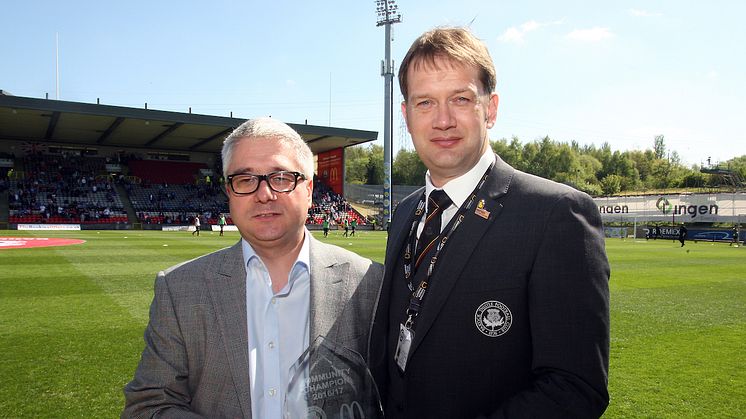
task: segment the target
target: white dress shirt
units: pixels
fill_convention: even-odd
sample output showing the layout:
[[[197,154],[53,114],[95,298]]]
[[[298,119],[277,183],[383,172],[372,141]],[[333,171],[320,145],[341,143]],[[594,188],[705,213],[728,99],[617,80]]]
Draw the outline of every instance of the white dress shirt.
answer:
[[[310,280],[309,233],[306,229],[301,250],[291,270],[286,286],[276,294],[273,293],[271,280],[265,265],[247,241],[242,239],[243,258],[246,265],[246,297],[248,332],[250,385],[252,417],[265,419],[282,418],[284,398],[289,379],[288,374],[290,368],[307,348],[309,344]]]
[[[441,189],[445,191],[448,196],[452,201],[452,204],[442,212],[441,219],[441,231],[444,229],[461,206],[465,202],[481,180],[485,172],[496,160],[495,154],[489,146],[475,166],[471,168],[468,172],[448,182],[441,188],[437,188],[432,184],[429,169],[425,175],[426,187],[426,211],[429,204],[429,197],[431,192],[436,189]],[[423,215],[418,227],[417,233],[418,237],[424,228],[424,223],[426,215]]]

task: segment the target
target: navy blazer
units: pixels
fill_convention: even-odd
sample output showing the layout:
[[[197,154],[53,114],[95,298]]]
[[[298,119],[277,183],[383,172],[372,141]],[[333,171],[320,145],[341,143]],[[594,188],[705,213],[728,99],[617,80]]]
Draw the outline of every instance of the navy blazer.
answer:
[[[609,270],[599,212],[591,197],[570,187],[515,170],[499,158],[476,200],[483,201],[483,211],[471,209],[440,255],[417,322],[405,374],[396,369],[393,359],[399,325],[403,321],[408,297],[400,258],[422,189],[403,200],[394,213],[387,245],[384,282],[372,327],[368,359],[384,401],[387,418],[558,417],[600,417],[608,404],[607,380],[609,349]]]

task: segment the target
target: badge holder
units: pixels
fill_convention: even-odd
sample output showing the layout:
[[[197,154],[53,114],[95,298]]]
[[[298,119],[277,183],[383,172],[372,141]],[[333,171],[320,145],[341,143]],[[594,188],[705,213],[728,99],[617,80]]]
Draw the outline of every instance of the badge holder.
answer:
[[[394,359],[401,372],[405,371],[411,344],[414,338],[414,331],[404,324],[400,324],[400,331],[396,349]]]

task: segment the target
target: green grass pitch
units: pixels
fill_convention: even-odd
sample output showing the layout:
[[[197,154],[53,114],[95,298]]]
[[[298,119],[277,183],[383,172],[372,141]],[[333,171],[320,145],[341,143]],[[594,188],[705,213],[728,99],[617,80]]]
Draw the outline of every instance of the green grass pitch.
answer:
[[[0,231],[0,237],[28,236],[78,238],[86,240],[85,244],[61,247],[0,250],[0,417],[117,417],[123,405],[122,387],[131,378],[143,347],[142,334],[147,321],[155,272],[183,261],[235,243],[239,233],[229,232],[223,237],[209,231],[196,238],[187,232],[121,231],[36,232]],[[683,248],[670,241],[656,241],[608,239],[607,248],[612,267],[611,290],[611,333],[610,404],[604,418],[743,417],[746,406],[746,248],[734,248],[722,243],[689,243]],[[357,237],[344,238],[341,231],[332,231],[326,240],[319,231],[314,236],[382,262],[386,237],[382,232],[357,231]]]

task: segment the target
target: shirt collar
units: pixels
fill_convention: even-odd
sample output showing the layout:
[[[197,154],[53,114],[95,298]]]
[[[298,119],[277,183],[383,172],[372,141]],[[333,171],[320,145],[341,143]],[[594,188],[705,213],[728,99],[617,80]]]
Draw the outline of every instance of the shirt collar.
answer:
[[[486,171],[496,160],[494,152],[489,146],[482,155],[474,167],[464,174],[447,182],[442,188],[437,188],[432,184],[430,176],[430,171],[428,170],[425,177],[426,187],[426,199],[434,189],[443,189],[456,207],[461,207],[477,185]]]
[[[310,272],[310,238],[309,240],[310,232],[304,227],[304,236],[303,243],[297,258],[292,267],[291,272],[298,267],[306,270]],[[241,241],[244,266],[247,267],[250,261],[255,258],[261,261],[261,258],[258,256],[249,242],[242,238]],[[291,273],[290,278],[292,280],[294,276]]]

